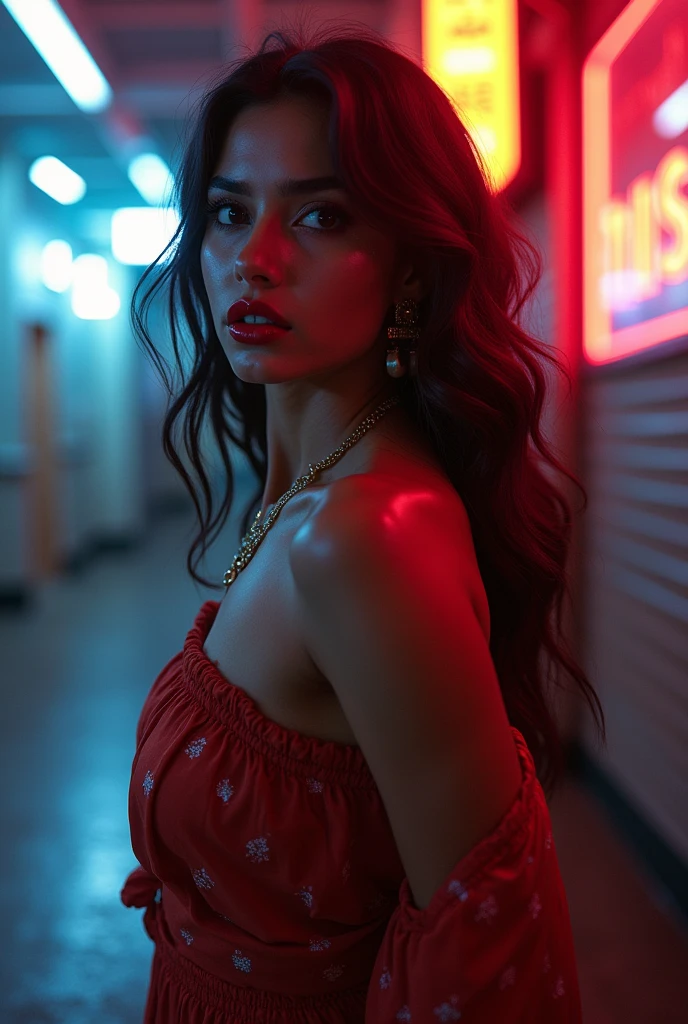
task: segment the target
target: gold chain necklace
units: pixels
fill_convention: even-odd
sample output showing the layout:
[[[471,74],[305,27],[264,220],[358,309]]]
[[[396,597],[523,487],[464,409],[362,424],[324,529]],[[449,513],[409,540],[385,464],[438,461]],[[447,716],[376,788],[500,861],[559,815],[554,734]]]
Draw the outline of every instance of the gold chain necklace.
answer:
[[[233,583],[237,576],[247,565],[287,501],[297,493],[316,480],[321,471],[337,462],[349,448],[353,446],[393,406],[401,402],[401,397],[397,395],[388,399],[366,418],[346,440],[326,458],[315,464],[310,463],[308,472],[297,479],[272,507],[266,520],[259,527],[258,522],[262,514],[262,509],[258,512],[252,525],[244,537],[229,569],[224,573],[223,586],[228,587]]]

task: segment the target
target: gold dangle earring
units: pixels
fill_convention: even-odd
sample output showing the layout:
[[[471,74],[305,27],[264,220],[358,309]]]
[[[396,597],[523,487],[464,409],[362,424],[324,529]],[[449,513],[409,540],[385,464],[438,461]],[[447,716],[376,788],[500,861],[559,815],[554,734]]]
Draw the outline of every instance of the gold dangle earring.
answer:
[[[395,326],[387,328],[387,335],[389,340],[402,339],[417,339],[421,336],[417,327],[418,317],[418,305],[415,300],[408,298],[395,303]],[[392,345],[387,350],[386,368],[389,375],[396,378],[403,376],[406,372],[407,368],[400,359],[398,345]],[[411,377],[417,375],[417,357],[415,349],[408,352],[408,368]]]

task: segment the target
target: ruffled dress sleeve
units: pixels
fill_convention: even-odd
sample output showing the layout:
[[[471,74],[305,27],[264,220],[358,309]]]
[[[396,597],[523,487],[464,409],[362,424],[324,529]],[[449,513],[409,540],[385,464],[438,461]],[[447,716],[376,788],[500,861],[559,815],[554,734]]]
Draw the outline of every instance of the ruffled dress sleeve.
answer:
[[[400,1021],[424,1024],[459,1020],[466,1024],[582,1024],[582,1015],[575,954],[567,899],[558,864],[547,803],[529,750],[520,732],[512,726],[524,777],[515,801],[495,829],[456,864],[425,909],[415,907],[407,877],[401,883],[398,904],[388,924],[374,965],[366,1003],[365,1024],[396,1024]]]

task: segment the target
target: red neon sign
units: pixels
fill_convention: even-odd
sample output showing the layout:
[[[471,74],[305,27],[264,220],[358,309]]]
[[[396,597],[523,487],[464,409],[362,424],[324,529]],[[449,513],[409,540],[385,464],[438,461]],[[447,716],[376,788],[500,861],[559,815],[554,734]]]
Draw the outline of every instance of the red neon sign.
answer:
[[[685,0],[632,0],[587,57],[583,73],[584,353],[590,363],[607,363],[688,334],[688,15]]]

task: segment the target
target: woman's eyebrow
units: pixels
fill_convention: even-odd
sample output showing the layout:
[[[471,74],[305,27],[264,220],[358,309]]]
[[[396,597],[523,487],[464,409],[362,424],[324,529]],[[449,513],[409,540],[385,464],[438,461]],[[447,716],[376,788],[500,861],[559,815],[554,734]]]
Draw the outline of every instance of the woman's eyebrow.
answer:
[[[323,176],[307,179],[297,179],[289,178],[277,183],[276,190],[279,197],[286,197],[330,189],[337,189],[344,190],[344,184],[335,176]],[[215,188],[247,196],[252,196],[250,185],[246,181],[219,176],[214,176],[208,186],[209,190]]]

